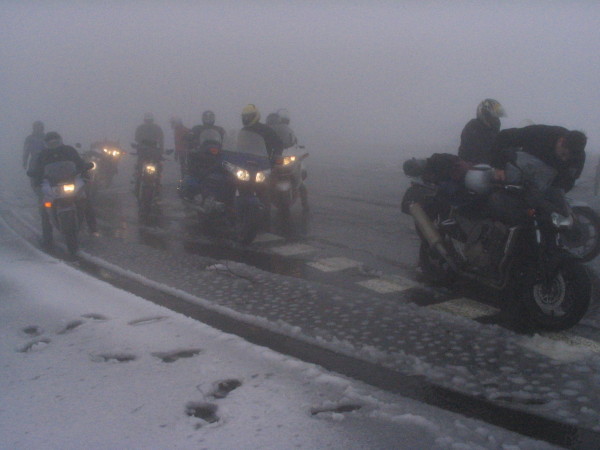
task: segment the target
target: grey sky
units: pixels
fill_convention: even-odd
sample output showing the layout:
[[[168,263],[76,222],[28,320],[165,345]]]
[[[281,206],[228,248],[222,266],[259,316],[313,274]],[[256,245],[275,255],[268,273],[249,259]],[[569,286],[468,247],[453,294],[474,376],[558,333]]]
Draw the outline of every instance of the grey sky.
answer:
[[[145,111],[151,111],[166,131],[170,115],[180,115],[188,126],[199,122],[202,110],[214,109],[218,121],[227,128],[239,126],[239,112],[246,103],[256,103],[264,116],[281,106],[289,109],[299,140],[322,151],[373,145],[406,152],[457,148],[461,128],[473,115],[478,102],[487,97],[499,99],[509,113],[502,126],[522,126],[525,120],[582,129],[590,136],[589,150],[596,151],[600,138],[598,127],[600,116],[600,1],[531,1],[527,2],[447,1],[297,1],[202,2],[198,1],[0,1],[0,102],[2,142],[8,149],[21,146],[33,120],[39,119],[63,134],[66,141],[87,143],[106,136],[128,142]]]

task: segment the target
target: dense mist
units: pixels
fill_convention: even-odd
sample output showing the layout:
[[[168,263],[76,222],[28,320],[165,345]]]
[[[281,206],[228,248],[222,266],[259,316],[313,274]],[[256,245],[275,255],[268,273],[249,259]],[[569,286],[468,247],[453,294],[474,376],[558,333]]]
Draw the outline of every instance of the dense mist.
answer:
[[[462,126],[474,116],[477,104],[487,96],[501,101],[508,114],[502,127],[521,126],[530,121],[583,129],[589,136],[588,150],[596,151],[600,137],[597,125],[600,118],[600,3],[591,1],[536,1],[524,2],[460,1],[324,1],[320,2],[258,1],[237,2],[205,1],[2,1],[0,7],[0,85],[1,133],[5,155],[18,154],[34,120],[44,120],[47,130],[59,130],[67,143],[81,142],[85,148],[92,141],[107,137],[128,144],[145,111],[152,112],[171,143],[168,119],[179,115],[187,126],[198,124],[203,110],[214,109],[218,123],[226,128],[239,127],[241,109],[248,103],[256,103],[264,116],[278,108],[288,108],[298,138],[315,154],[369,153],[402,158],[405,154],[456,151]]]

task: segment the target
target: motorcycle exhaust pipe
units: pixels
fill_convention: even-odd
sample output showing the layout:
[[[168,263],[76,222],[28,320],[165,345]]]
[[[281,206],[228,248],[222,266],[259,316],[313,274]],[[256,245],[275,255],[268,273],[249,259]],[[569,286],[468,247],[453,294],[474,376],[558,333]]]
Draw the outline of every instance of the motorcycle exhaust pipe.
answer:
[[[414,219],[417,226],[431,247],[435,249],[445,260],[453,271],[457,272],[461,272],[453,259],[449,254],[443,243],[442,238],[437,229],[429,217],[425,212],[419,203],[414,202],[409,205],[409,213]]]

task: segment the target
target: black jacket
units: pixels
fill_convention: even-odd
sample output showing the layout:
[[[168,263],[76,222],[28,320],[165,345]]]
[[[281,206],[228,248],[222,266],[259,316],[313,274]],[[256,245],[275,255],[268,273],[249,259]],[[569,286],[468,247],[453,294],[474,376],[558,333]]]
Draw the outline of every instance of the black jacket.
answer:
[[[244,130],[248,130],[256,133],[263,137],[266,145],[268,154],[270,158],[273,156],[278,156],[282,154],[284,147],[282,142],[275,131],[269,126],[262,123],[258,122],[254,124],[243,128]]]
[[[568,130],[560,126],[538,125],[533,125],[522,128],[514,128],[502,130],[498,135],[492,147],[492,157],[491,166],[502,170],[510,160],[511,148],[519,147],[524,151],[536,157],[557,170],[558,174],[553,184],[556,187],[569,191],[581,174],[585,161],[585,152],[581,158],[564,162],[558,159],[555,153],[555,147],[559,138],[566,136]]]
[[[499,124],[490,126],[487,125],[482,121],[476,118],[469,121],[465,126],[461,134],[461,142],[458,151],[458,156],[462,159],[477,164],[481,163],[490,164],[491,158],[491,147],[499,131]]]
[[[81,173],[88,169],[88,164],[81,157],[75,148],[64,144],[54,149],[46,148],[41,151],[35,160],[31,169],[27,173],[28,176],[32,177],[37,184],[41,184],[43,178],[45,166],[51,163],[62,161],[72,161],[75,163],[77,171]]]

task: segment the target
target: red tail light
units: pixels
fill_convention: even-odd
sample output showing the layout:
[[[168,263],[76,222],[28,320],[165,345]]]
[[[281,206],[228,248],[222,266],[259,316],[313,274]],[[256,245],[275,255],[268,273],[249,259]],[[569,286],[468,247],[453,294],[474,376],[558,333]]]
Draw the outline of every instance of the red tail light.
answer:
[[[212,155],[217,155],[219,152],[219,148],[217,147],[211,147],[210,146],[209,151]]]

